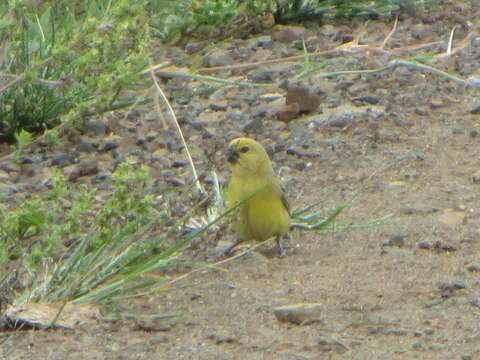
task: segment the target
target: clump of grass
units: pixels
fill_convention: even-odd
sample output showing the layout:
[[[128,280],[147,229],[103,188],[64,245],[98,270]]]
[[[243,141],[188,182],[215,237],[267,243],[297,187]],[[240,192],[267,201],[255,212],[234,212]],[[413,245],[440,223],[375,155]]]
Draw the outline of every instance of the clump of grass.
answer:
[[[38,133],[64,122],[77,122],[85,116],[109,110],[117,106],[124,90],[136,89],[142,82],[141,72],[149,62],[150,52],[149,21],[146,0],[133,2],[125,0],[111,2],[91,0],[87,1],[47,0],[39,3],[29,2],[4,2],[0,5],[1,29],[0,44],[4,58],[0,62],[0,73],[10,81],[0,88],[0,135],[3,140],[13,142],[14,134],[24,130],[34,133]]]

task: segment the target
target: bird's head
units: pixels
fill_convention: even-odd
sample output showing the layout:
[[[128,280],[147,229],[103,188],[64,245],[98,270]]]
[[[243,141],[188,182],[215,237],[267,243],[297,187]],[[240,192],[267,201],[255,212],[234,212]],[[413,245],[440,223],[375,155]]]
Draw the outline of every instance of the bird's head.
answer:
[[[250,138],[236,138],[230,142],[227,151],[227,159],[234,173],[240,176],[259,175],[270,175],[273,171],[269,156],[261,144]]]

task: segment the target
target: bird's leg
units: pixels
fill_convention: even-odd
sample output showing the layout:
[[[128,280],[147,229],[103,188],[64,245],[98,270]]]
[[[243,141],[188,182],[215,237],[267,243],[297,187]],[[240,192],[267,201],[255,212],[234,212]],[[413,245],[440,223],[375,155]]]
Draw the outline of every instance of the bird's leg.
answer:
[[[232,251],[240,244],[245,241],[243,240],[239,240],[225,250],[224,254],[225,256],[229,256],[232,255]]]
[[[281,236],[277,235],[275,239],[277,246],[278,253],[280,257],[282,257],[286,254],[286,250],[281,244],[280,240]]]

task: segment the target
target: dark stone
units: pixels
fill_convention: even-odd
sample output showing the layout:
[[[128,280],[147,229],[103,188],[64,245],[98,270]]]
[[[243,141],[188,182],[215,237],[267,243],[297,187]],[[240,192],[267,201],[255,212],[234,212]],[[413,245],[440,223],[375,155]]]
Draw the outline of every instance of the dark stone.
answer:
[[[267,35],[263,35],[265,36],[261,36],[256,39],[256,43],[259,47],[268,48],[272,47],[273,43],[271,36]]]
[[[97,151],[100,152],[105,152],[113,150],[119,147],[119,141],[115,139],[111,139],[113,140],[108,140],[101,145],[99,147]]]
[[[99,145],[88,140],[82,139],[80,139],[77,146],[77,150],[81,152],[93,152],[98,146]]]
[[[73,155],[69,154],[59,154],[52,157],[51,162],[51,166],[57,166],[62,167],[73,164],[77,162],[77,160]]]
[[[176,160],[172,163],[172,167],[177,168],[184,167],[189,163],[185,160]]]
[[[224,335],[212,334],[208,336],[208,338],[214,341],[216,345],[221,344],[228,343],[228,344],[236,342],[236,341],[235,337],[227,335]]]
[[[365,95],[367,96],[361,96],[353,99],[351,100],[355,103],[362,104],[369,104],[373,105],[378,104],[380,99],[378,97],[369,95]]]
[[[109,130],[108,126],[102,121],[98,120],[89,120],[84,124],[82,129],[84,133],[90,133],[96,135],[102,135],[106,134]]]
[[[34,159],[33,158],[28,156],[22,155],[19,159],[19,163],[23,165],[29,164],[33,164],[34,163]]]
[[[470,111],[471,114],[480,114],[480,104],[476,104]]]
[[[457,281],[453,282],[443,282],[438,284],[438,289],[441,291],[450,291],[461,290],[466,288],[466,286],[463,282]]]

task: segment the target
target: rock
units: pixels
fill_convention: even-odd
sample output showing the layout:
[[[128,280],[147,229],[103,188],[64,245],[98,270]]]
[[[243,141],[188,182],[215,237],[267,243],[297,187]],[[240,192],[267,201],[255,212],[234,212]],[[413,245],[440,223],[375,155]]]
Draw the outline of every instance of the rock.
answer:
[[[435,241],[437,242],[433,243],[426,241],[421,241],[417,243],[417,247],[420,249],[429,250],[433,249],[434,250],[448,252],[452,252],[458,250],[454,246],[446,244],[440,241]]]
[[[317,342],[316,347],[320,350],[324,352],[330,352],[343,353],[347,351],[348,349],[346,346],[339,341],[325,338],[322,338]]]
[[[299,83],[290,83],[286,85],[287,94],[286,95],[286,105],[298,104],[299,110],[301,112],[307,112],[316,110],[319,106],[321,101],[320,95],[313,91],[310,85]]]
[[[438,217],[439,222],[450,227],[454,227],[458,225],[462,224],[466,216],[464,211],[460,211],[453,209],[445,209]]]
[[[297,26],[289,25],[283,26],[279,25],[273,29],[272,38],[275,42],[276,41],[283,43],[290,43],[296,40],[302,40],[305,36],[306,32],[305,28],[301,26]]]
[[[477,298],[469,300],[468,304],[475,307],[480,308],[480,298]]]
[[[176,160],[172,163],[172,167],[175,168],[179,168],[184,167],[189,163],[185,160]]]
[[[405,239],[407,238],[408,234],[404,233],[398,233],[391,235],[389,239],[385,241],[384,241],[383,245],[386,246],[394,246],[401,247],[405,245]]]
[[[403,213],[407,215],[424,214],[430,214],[438,212],[440,210],[437,208],[431,207],[427,207],[423,205],[418,205],[420,206],[411,207],[407,207],[403,209],[402,210]]]
[[[298,149],[294,147],[289,147],[286,151],[287,155],[293,155],[298,157],[299,158],[305,157],[312,158],[316,158],[321,156],[322,155],[318,152],[308,152]]]
[[[155,320],[143,320],[141,321],[137,321],[136,324],[137,329],[142,330],[148,332],[167,332],[171,330],[172,326],[161,321]]]
[[[368,329],[368,333],[371,334],[394,335],[397,336],[405,336],[410,335],[408,331],[404,329],[387,327],[383,326],[379,326],[377,327],[373,327]]]
[[[452,134],[457,135],[461,135],[465,134],[465,129],[456,127],[451,129],[452,133]]]
[[[108,127],[103,121],[99,120],[89,120],[83,125],[82,130],[85,133],[89,133],[95,135],[103,135],[110,131]]]
[[[420,342],[415,342],[412,344],[412,348],[415,350],[421,350],[423,348],[423,344]]]
[[[145,141],[148,142],[152,142],[156,139],[159,138],[159,133],[155,131],[149,131],[145,136]]]
[[[278,71],[269,69],[259,69],[257,70],[256,70],[250,75],[251,79],[255,82],[273,82],[278,76]]]
[[[462,282],[458,281],[453,281],[455,282],[442,282],[438,284],[438,288],[440,292],[442,297],[451,297],[455,292],[459,290],[466,289],[466,285]]]
[[[357,105],[369,104],[374,105],[378,104],[380,100],[378,97],[370,95],[365,95],[367,96],[363,96],[357,97],[352,99],[352,102]]]
[[[97,174],[99,170],[98,166],[98,162],[95,160],[82,160],[79,164],[74,167],[69,169],[65,168],[64,173],[65,171],[66,175],[70,181],[74,181],[78,179],[79,177],[92,175]]]
[[[78,142],[77,149],[78,151],[83,152],[93,152],[98,146],[99,145],[89,140],[81,138]]]
[[[313,125],[320,126],[330,126],[342,128],[355,123],[358,121],[360,113],[347,110],[346,111],[338,112],[328,115],[322,115],[311,121]]]
[[[21,168],[16,164],[11,163],[9,162],[5,162],[7,163],[0,164],[0,169],[8,173],[17,173],[21,171]]]
[[[0,196],[2,196],[2,201],[4,200],[3,197],[4,196],[9,196],[15,194],[18,190],[16,186],[11,184],[5,183],[0,182]]]
[[[234,62],[233,58],[226,52],[221,50],[217,50],[204,56],[202,60],[204,68],[205,67],[210,67],[225,66],[233,64]]]
[[[181,179],[177,177],[171,177],[173,178],[168,178],[166,179],[166,183],[172,186],[177,187],[181,187],[185,186],[185,182]]]
[[[274,314],[278,321],[283,322],[287,322],[299,325],[309,324],[309,323],[321,321],[321,315],[322,305],[318,303],[298,303],[300,304],[287,305],[274,308]]]
[[[113,150],[119,147],[119,140],[117,139],[108,139],[102,144],[98,147],[97,151],[100,152],[105,152]]]
[[[480,104],[475,104],[470,111],[471,114],[480,114]]]
[[[475,262],[467,265],[467,267],[466,267],[469,272],[480,272],[480,262]]]
[[[479,133],[476,129],[472,129],[469,133],[470,137],[475,138],[477,137]]]
[[[51,166],[65,167],[65,166],[73,164],[77,162],[77,160],[73,155],[69,154],[59,154],[52,157],[51,162]]]
[[[112,176],[111,175],[109,172],[103,171],[102,171],[92,178],[92,182],[95,184],[103,184],[110,180]]]
[[[243,120],[244,120],[244,114],[242,111],[238,110],[231,110],[226,113],[227,118],[235,122],[239,122]]]
[[[422,249],[423,249],[427,250],[432,248],[433,246],[430,242],[426,241],[421,241],[417,243],[417,248]]]
[[[260,47],[267,48],[268,48],[272,47],[273,43],[272,37],[268,35],[264,35],[259,37],[256,39],[256,45]]]
[[[210,109],[214,111],[226,111],[228,107],[228,104],[226,100],[219,100],[221,101],[216,101],[210,104]]]
[[[415,114],[422,116],[428,116],[429,114],[429,113],[426,109],[420,108],[415,108],[414,113],[415,111]]]
[[[185,52],[190,55],[199,51],[203,48],[203,44],[199,42],[195,42],[193,43],[188,43],[185,47]]]
[[[234,336],[219,334],[212,334],[208,336],[208,338],[214,341],[216,345],[222,344],[226,344],[224,343],[230,344],[236,342],[237,342],[235,337]]]
[[[430,107],[433,109],[437,109],[443,107],[445,105],[443,101],[440,99],[432,99],[430,103]]]
[[[242,127],[242,131],[248,133],[256,133],[263,129],[263,118],[259,117],[256,117],[246,122]]]
[[[35,162],[33,157],[30,157],[25,155],[21,155],[18,160],[18,163],[23,165],[32,164]]]
[[[480,170],[478,170],[472,175],[472,179],[473,183],[478,184],[480,184]]]
[[[288,122],[298,117],[300,113],[300,107],[298,103],[291,103],[293,104],[285,105],[281,105],[274,109],[274,116],[279,120],[284,122]]]

